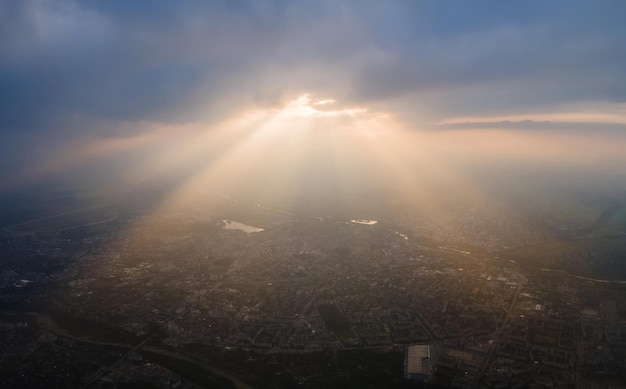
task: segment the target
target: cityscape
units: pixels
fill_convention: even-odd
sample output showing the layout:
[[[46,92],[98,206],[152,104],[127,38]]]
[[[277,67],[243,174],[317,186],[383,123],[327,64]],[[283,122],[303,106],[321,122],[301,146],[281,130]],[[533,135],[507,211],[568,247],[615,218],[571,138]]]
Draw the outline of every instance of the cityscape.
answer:
[[[0,0],[0,389],[330,388],[605,389],[626,388],[626,43],[626,0],[528,0],[524,1],[378,0]]]
[[[126,383],[148,382],[160,387],[249,386],[295,386],[312,387],[340,385],[375,371],[381,384],[394,386],[429,385],[452,387],[593,387],[599,382],[621,382],[626,350],[626,329],[623,318],[626,287],[622,281],[600,280],[519,263],[487,245],[472,252],[460,242],[439,245],[389,220],[350,219],[304,216],[229,197],[228,203],[218,214],[201,207],[186,214],[116,216],[113,208],[101,205],[6,229],[2,242],[3,251],[16,258],[42,258],[35,265],[19,259],[2,271],[2,358],[7,386],[34,387],[55,379],[59,386],[104,387]],[[427,347],[428,363],[407,371],[409,347]],[[356,365],[332,362],[357,352]],[[211,379],[199,380],[185,371],[201,371]],[[504,236],[494,230],[479,233]]]

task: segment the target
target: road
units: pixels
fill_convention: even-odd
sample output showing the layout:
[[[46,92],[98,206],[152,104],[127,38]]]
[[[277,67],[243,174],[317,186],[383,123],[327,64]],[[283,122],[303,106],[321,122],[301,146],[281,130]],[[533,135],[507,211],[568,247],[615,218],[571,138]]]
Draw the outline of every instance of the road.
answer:
[[[222,370],[215,368],[207,361],[203,359],[193,358],[185,353],[166,350],[154,345],[147,345],[150,339],[146,339],[136,345],[131,345],[123,343],[99,341],[70,333],[66,328],[64,328],[49,315],[44,313],[36,312],[27,312],[28,315],[34,315],[37,319],[38,325],[61,338],[68,338],[76,341],[106,346],[122,347],[130,349],[123,356],[107,368],[102,370],[103,372],[116,369],[120,364],[126,360],[126,356],[132,351],[141,350],[161,355],[186,362],[192,364],[214,376],[218,376],[228,380],[238,389],[249,389],[253,387],[238,378]],[[87,388],[94,384],[101,376],[98,376],[83,388]]]
[[[473,387],[477,387],[485,372],[488,367],[491,363],[492,357],[496,349],[502,334],[509,324],[515,313],[515,309],[519,295],[520,295],[522,287],[526,282],[526,278],[522,278],[518,284],[516,290],[515,294],[507,311],[505,318],[500,326],[493,335],[493,343],[491,344],[486,356],[483,361],[478,371]]]

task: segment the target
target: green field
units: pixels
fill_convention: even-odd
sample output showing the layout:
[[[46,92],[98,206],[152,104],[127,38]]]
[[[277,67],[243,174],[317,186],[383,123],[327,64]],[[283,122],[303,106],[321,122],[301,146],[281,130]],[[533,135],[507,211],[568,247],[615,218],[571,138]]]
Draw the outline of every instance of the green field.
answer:
[[[341,312],[335,305],[329,304],[323,304],[316,307],[325,323],[327,328],[334,332],[337,337],[342,341],[344,341],[352,338],[356,338],[356,336],[351,329],[351,323]]]
[[[626,279],[626,235],[613,236],[594,238],[568,239],[553,240],[548,242],[503,250],[495,253],[499,257],[516,261],[525,264],[548,268],[564,270],[579,276],[595,278],[621,280]]]

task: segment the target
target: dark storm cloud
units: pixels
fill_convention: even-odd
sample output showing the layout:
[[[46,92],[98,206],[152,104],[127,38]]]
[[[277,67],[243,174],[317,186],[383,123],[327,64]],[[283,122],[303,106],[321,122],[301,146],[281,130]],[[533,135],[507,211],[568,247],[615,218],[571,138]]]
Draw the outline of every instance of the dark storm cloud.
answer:
[[[460,1],[223,1],[69,1],[24,0],[0,2],[0,130],[46,132],[63,126],[68,117],[76,116],[115,120],[178,122],[216,119],[236,109],[254,104],[278,104],[287,96],[304,92],[393,111],[417,124],[452,116],[501,114],[579,101],[624,101],[626,97],[626,35],[623,20],[626,4],[618,1],[529,1],[512,3],[497,1],[464,2]]]
[[[133,5],[115,6],[115,2],[107,2],[104,8],[99,8],[100,3],[25,1],[19,6],[7,7],[3,17],[12,21],[3,30],[4,47],[0,72],[0,82],[3,87],[1,115],[4,127],[29,123],[39,126],[47,120],[74,114],[123,119],[174,120],[182,118],[177,115],[197,86],[211,87],[210,73],[225,65],[205,54],[195,58],[189,49],[191,39],[201,40],[205,32],[195,35],[183,29],[188,27],[181,10],[155,2],[141,12]],[[206,37],[207,49],[212,50],[210,45],[216,38]]]
[[[437,2],[440,6],[427,12],[422,25],[412,24],[405,15],[406,25],[416,25],[393,37],[398,43],[389,42],[386,59],[374,62],[365,65],[355,92],[357,96],[373,99],[391,99],[402,96],[406,105],[426,104],[429,112],[437,112],[443,116],[523,111],[551,104],[585,101],[625,101],[626,93],[626,47],[622,44],[626,29],[621,20],[626,13],[626,4],[618,2],[523,2],[513,6],[509,3],[464,2],[462,8],[446,7],[451,2]]]

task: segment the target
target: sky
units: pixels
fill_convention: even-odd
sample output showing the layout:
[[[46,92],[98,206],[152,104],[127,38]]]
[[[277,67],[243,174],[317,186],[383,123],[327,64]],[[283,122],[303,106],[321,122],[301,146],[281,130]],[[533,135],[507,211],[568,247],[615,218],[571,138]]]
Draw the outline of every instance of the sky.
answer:
[[[315,174],[315,166],[328,165],[319,175],[335,174],[342,169],[354,176],[365,154],[375,169],[394,171],[396,178],[413,175],[415,165],[444,172],[451,181],[462,179],[446,161],[459,156],[496,163],[499,157],[574,162],[602,159],[622,163],[626,139],[626,3],[618,0],[492,1],[253,0],[248,1],[0,0],[0,163],[4,189],[16,187],[111,156],[133,157],[127,170],[145,176],[186,167],[190,186],[228,174],[230,180],[247,179],[241,164],[264,166],[266,173],[280,171],[285,175]],[[306,157],[310,160],[300,172],[287,168]],[[292,128],[308,128],[312,133],[297,133]]]

